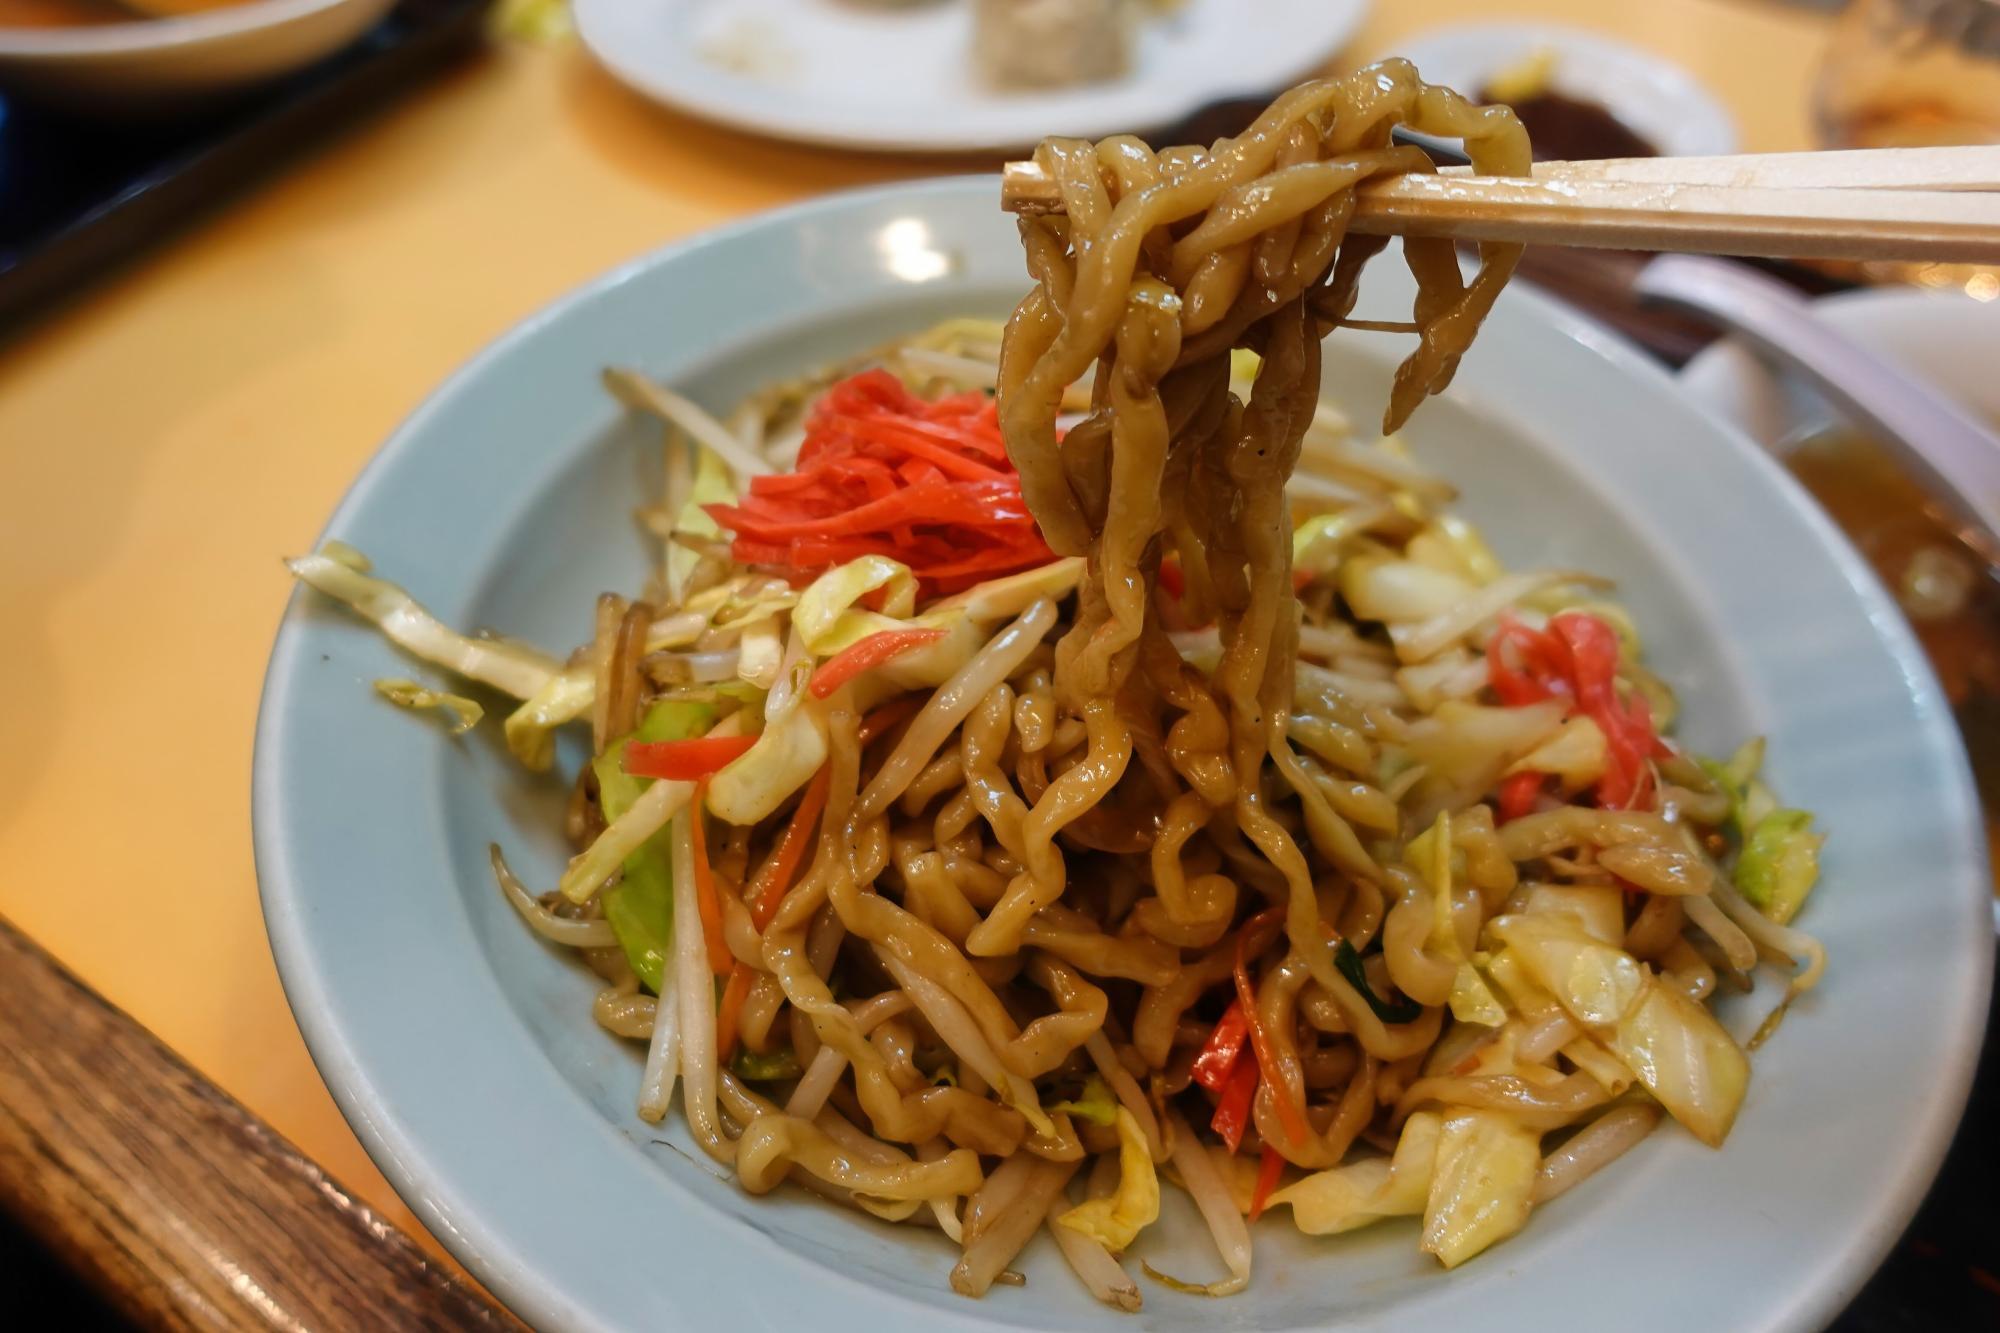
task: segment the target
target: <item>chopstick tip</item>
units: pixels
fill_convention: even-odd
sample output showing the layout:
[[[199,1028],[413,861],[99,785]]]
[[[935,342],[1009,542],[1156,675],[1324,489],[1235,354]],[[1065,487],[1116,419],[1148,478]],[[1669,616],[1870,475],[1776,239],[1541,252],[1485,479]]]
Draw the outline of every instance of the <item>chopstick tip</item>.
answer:
[[[1064,211],[1061,196],[1055,181],[1048,176],[1037,163],[1029,160],[1008,161],[1002,168],[1001,205],[1005,211],[1027,216],[1049,215]]]

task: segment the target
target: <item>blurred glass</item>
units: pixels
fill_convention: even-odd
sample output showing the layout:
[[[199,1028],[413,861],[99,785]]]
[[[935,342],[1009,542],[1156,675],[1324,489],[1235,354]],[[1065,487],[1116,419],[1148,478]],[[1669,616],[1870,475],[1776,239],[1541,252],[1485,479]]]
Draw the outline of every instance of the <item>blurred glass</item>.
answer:
[[[1815,93],[1815,113],[1822,144],[1833,149],[2000,143],[2000,0],[1853,0],[1840,18],[1820,70]],[[1982,300],[2000,298],[2000,268],[1971,265],[1869,263],[1859,266],[1863,280],[1911,282],[1926,286],[1961,287]]]

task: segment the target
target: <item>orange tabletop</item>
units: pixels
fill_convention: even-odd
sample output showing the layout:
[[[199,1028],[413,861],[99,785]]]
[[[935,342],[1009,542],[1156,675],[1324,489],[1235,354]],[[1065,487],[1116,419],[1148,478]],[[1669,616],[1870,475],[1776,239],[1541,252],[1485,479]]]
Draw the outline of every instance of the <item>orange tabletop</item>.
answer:
[[[416,1224],[355,1142],[314,1070],[278,985],[259,911],[248,822],[252,733],[264,663],[289,585],[278,557],[307,548],[346,485],[395,423],[471,352],[539,305],[619,261],[687,233],[824,190],[970,165],[848,155],[757,141],[658,110],[623,91],[570,45],[499,49],[282,174],[0,348],[0,623],[10,627],[0,681],[0,911],[394,1220]],[[1739,117],[1747,150],[1807,148],[1809,80],[1827,32],[1824,16],[1749,0],[1666,0],[1609,6],[1589,0],[1514,0],[1506,12],[1612,31],[1664,53],[1697,73]],[[1496,17],[1483,0],[1384,0],[1344,63],[1394,52],[1400,38],[1444,23]]]

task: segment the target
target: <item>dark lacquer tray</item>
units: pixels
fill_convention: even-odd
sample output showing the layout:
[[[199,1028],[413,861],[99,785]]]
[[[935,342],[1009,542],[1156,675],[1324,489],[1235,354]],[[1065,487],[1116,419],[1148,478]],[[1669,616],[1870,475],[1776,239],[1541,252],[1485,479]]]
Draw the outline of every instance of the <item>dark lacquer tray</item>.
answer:
[[[282,161],[304,152],[476,48],[489,0],[404,0],[373,29],[346,50],[274,84],[193,112],[120,121],[100,120],[35,105],[0,88],[0,331],[18,325],[22,316],[106,270],[113,262],[167,235],[174,227]]]

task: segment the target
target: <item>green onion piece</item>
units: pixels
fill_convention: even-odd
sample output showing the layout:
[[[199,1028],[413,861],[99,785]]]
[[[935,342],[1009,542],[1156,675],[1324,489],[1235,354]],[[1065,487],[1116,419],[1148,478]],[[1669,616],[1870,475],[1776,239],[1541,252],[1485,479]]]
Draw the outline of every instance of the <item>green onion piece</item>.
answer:
[[[1360,956],[1349,942],[1343,939],[1336,948],[1334,961],[1339,971],[1362,996],[1378,1019],[1386,1023],[1407,1023],[1415,1020],[1422,1015],[1422,1006],[1413,1000],[1393,1002],[1383,1000],[1375,994],[1368,979]]]

